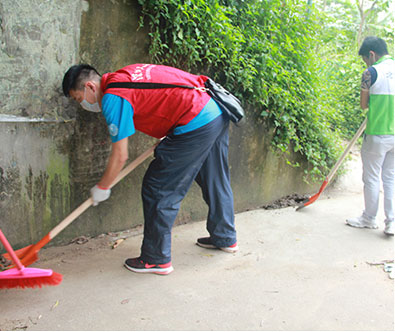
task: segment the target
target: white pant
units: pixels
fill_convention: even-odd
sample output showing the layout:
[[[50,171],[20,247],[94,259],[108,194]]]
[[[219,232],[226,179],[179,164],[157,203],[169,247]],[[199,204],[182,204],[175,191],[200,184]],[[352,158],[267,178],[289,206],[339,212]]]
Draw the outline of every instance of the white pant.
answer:
[[[363,166],[363,175],[365,207],[363,214],[363,216],[374,222],[378,211],[380,188],[380,172],[383,184],[384,196],[384,210],[387,223],[394,220],[393,204],[394,192],[394,136],[390,135],[365,135],[362,146],[361,154]]]

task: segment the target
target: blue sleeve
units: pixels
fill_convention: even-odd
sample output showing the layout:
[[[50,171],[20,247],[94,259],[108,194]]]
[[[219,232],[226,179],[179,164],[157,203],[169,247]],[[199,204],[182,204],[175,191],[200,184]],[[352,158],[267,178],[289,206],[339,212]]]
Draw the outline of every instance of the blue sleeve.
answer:
[[[133,119],[133,108],[131,104],[126,100],[118,96],[111,94],[106,93],[103,97],[102,102],[102,112],[106,120],[111,138],[112,142],[114,143],[132,135],[135,133],[135,129]]]
[[[377,78],[377,72],[375,68],[373,67],[369,67],[368,70],[370,72],[371,76],[371,86],[376,82]]]

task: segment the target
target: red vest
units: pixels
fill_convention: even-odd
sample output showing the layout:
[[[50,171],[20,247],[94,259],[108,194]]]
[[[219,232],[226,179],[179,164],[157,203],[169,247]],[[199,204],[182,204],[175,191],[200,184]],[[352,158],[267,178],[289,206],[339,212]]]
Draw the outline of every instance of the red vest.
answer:
[[[108,84],[114,82],[142,82],[165,83],[186,85],[190,85],[198,87],[203,87],[207,77],[202,75],[198,76],[167,66],[147,64],[133,64],[125,67],[113,73],[107,73],[102,76],[101,83],[101,88],[103,93],[110,93],[121,97],[129,101],[134,110],[133,120],[136,129],[146,134],[157,138],[161,138],[167,135],[177,126],[187,125],[204,107],[210,99],[208,94],[202,91],[179,88],[147,89],[112,88],[105,90]]]

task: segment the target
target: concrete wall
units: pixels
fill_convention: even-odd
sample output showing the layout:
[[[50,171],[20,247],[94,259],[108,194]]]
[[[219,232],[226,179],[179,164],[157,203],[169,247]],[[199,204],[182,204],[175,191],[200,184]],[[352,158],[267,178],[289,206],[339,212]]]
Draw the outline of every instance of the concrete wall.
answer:
[[[61,95],[60,80],[70,63],[77,62],[80,36],[80,18],[86,4],[78,0],[65,1],[61,0],[45,1],[37,0],[21,1],[1,0],[0,5],[0,183],[0,227],[15,247],[25,245],[40,238],[70,211],[71,181],[69,162],[74,126],[75,111]]]
[[[45,116],[49,118],[63,117],[68,119],[74,117],[68,111],[60,97],[60,91],[59,80],[62,76],[65,69],[78,58],[78,53],[80,34],[80,19],[85,2],[78,0],[70,0],[66,1],[58,0],[49,1],[35,0],[23,1],[1,0],[0,5],[0,70],[1,74],[0,95],[0,114],[9,114],[27,117],[38,117]]]
[[[81,62],[90,63],[103,73],[135,62],[150,63],[148,53],[149,41],[147,29],[138,29],[139,7],[136,0],[108,0],[82,1],[78,0],[24,1],[22,6],[19,2],[3,0],[0,4],[0,69],[2,77],[0,87],[0,225],[14,247],[20,247],[37,241],[79,205],[89,197],[89,190],[100,178],[107,161],[111,146],[103,116],[82,110],[61,95],[61,83],[64,73],[71,65]],[[239,211],[259,207],[280,197],[294,192],[301,193],[311,190],[302,180],[304,167],[294,168],[288,166],[283,157],[273,153],[270,148],[270,129],[250,114],[244,127],[231,126],[230,143],[230,159],[232,182],[235,198],[235,209]],[[89,209],[70,226],[57,237],[53,243],[64,243],[77,236],[94,236],[104,232],[115,231],[130,228],[143,222],[140,193],[142,177],[149,161],[148,160],[114,188],[111,198],[97,207]],[[193,186],[182,204],[177,223],[204,219],[208,213],[197,185]],[[130,138],[129,151],[131,161],[156,141],[138,132]]]

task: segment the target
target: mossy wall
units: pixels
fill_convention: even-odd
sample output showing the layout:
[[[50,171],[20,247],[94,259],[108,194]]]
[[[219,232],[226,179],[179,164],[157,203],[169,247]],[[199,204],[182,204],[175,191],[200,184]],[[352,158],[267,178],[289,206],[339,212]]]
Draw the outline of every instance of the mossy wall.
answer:
[[[4,0],[0,3],[1,37],[0,69],[4,69],[6,80],[1,83],[1,93],[7,97],[0,100],[0,225],[12,244],[17,248],[37,241],[89,197],[89,189],[101,178],[111,147],[107,128],[103,116],[85,111],[61,95],[61,82],[65,71],[73,64],[83,62],[92,64],[102,73],[116,70],[128,64],[150,62],[148,51],[149,42],[148,31],[139,28],[138,22],[140,11],[137,1],[127,0],[97,0],[91,1],[63,0],[42,2],[38,0],[26,2],[26,8],[20,13],[18,3]],[[285,195],[296,192],[301,194],[312,190],[302,180],[305,164],[298,155],[290,156],[302,163],[302,168],[294,168],[288,165],[283,157],[271,151],[271,130],[253,116],[254,111],[247,108],[247,121],[241,129],[231,124],[229,157],[236,212],[259,207]],[[147,160],[114,188],[109,200],[89,209],[59,235],[51,244],[64,243],[77,236],[93,236],[106,232],[124,230],[143,223],[141,196],[141,181],[150,160]],[[200,220],[206,218],[207,210],[197,185],[193,185],[183,203],[176,223]],[[133,160],[156,141],[152,138],[138,132],[129,139],[129,161]]]
[[[36,242],[58,223],[70,211],[70,174],[67,147],[70,141],[72,129],[72,124],[58,123],[12,122],[2,122],[0,126],[0,138],[1,142],[0,157],[0,226],[10,242],[16,247],[25,245],[32,242]]]

